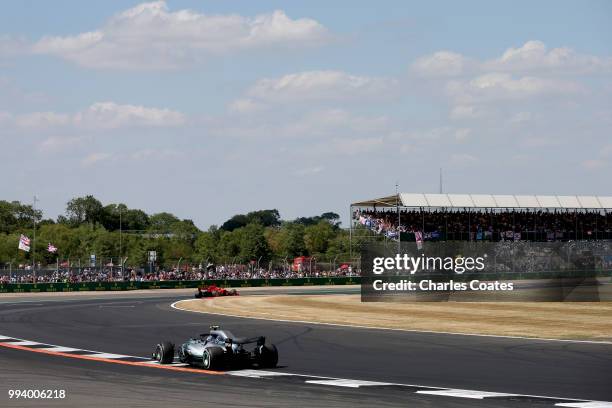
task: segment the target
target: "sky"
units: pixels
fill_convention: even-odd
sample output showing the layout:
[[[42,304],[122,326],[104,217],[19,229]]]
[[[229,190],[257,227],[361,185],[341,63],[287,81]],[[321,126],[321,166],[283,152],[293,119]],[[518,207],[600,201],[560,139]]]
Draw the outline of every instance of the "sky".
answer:
[[[276,207],[285,220],[334,210],[348,223],[349,203],[394,194],[396,182],[402,192],[436,193],[439,189],[439,168],[443,169],[444,193],[612,195],[612,3],[608,1],[421,2],[389,1],[164,1],[143,3],[136,1],[25,1],[4,3],[0,21],[0,199],[30,202],[35,194],[47,218],[62,214],[70,198],[91,194],[105,203],[120,203],[152,213],[167,211],[192,220],[201,228],[220,223],[237,213]]]

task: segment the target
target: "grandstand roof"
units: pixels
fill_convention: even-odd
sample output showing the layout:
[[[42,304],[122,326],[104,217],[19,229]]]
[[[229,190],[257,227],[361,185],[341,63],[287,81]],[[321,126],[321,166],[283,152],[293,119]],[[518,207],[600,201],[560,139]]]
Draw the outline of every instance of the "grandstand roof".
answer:
[[[612,197],[608,196],[542,195],[499,195],[477,194],[446,194],[400,193],[399,198],[395,195],[353,203],[352,206],[361,207],[394,207],[398,204],[403,207],[433,207],[456,208],[527,208],[532,209],[536,208],[557,209],[612,209]]]

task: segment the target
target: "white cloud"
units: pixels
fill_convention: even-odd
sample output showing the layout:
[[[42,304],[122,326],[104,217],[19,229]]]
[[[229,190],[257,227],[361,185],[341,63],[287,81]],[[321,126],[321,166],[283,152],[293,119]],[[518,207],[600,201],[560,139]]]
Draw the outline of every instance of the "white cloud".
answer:
[[[99,152],[100,153],[94,153],[90,154],[81,160],[81,164],[84,166],[91,166],[101,162],[109,160],[111,157],[111,155],[107,153],[103,153]]]
[[[35,112],[15,116],[15,123],[18,127],[25,128],[44,128],[60,126],[69,124],[71,119],[69,115],[52,112]]]
[[[313,100],[344,100],[352,98],[376,98],[387,95],[391,91],[396,81],[391,79],[353,75],[340,71],[307,71],[285,75],[279,78],[267,79],[262,79],[256,82],[247,92],[247,96],[252,99],[268,102],[279,102]]]
[[[484,112],[483,113],[483,108],[470,105],[457,105],[451,110],[450,117],[452,119],[470,119],[477,118],[483,116]]]
[[[418,58],[413,64],[411,69],[422,76],[457,76],[463,74],[464,72],[472,63],[469,59],[458,53],[447,51],[441,51]]]
[[[449,95],[456,101],[461,104],[467,104],[475,102],[482,102],[507,99],[519,99],[543,95],[566,94],[573,94],[582,92],[583,88],[578,84],[571,81],[555,79],[546,79],[535,77],[527,76],[516,78],[507,73],[492,73],[479,76],[471,80],[455,80],[448,82],[446,87]]]
[[[13,121],[16,127],[27,129],[46,129],[54,127],[70,127],[93,130],[100,129],[114,129],[122,127],[156,127],[179,126],[186,122],[186,117],[182,113],[167,109],[153,108],[127,104],[123,105],[112,102],[98,102],[81,111],[71,114],[48,112],[35,112],[14,116]]]
[[[176,159],[180,158],[183,154],[175,150],[171,149],[142,149],[131,154],[130,158],[134,160],[167,160]]]
[[[388,131],[389,121],[386,116],[364,116],[342,109],[323,109],[305,113],[298,117],[280,115],[275,111],[266,111],[266,115],[256,115],[247,123],[237,121],[232,117],[209,121],[207,125],[209,134],[224,138],[228,137],[251,139],[286,139],[297,140],[301,139],[312,141],[319,139],[346,138],[357,137],[361,135],[380,134]]]
[[[449,51],[440,51],[418,58],[412,65],[413,71],[422,76],[440,77],[482,73],[501,72],[523,73],[540,72],[563,74],[583,74],[612,73],[612,57],[603,57],[578,53],[572,49],[567,47],[554,48],[549,50],[543,42],[536,40],[531,40],[517,48],[508,48],[500,57],[485,61],[472,59],[461,54]]]
[[[80,53],[87,53],[90,48],[94,47],[102,41],[104,37],[103,33],[99,31],[93,31],[79,34],[74,36],[60,37],[44,37],[35,44],[33,45],[32,50],[35,53],[48,54],[57,54],[69,59],[78,58]]]
[[[539,71],[582,74],[604,72],[612,73],[612,58],[608,57],[601,57],[579,54],[570,48],[566,47],[555,48],[548,50],[545,44],[540,41],[532,40],[517,48],[510,48],[505,51],[501,57],[484,63],[482,68],[486,70],[522,72],[533,71]]]
[[[449,119],[456,120],[476,119],[484,123],[492,124],[492,118],[496,117],[514,125],[526,122],[542,116],[544,110],[548,113],[560,109],[576,111],[594,102],[599,103],[598,97],[604,88],[601,83],[593,86],[593,83],[612,74],[612,57],[581,54],[567,47],[548,49],[543,42],[531,40],[516,48],[508,48],[498,57],[490,59],[477,59],[450,51],[440,51],[417,59],[412,65],[412,69],[418,76],[433,78],[426,82],[427,92],[436,97],[444,95],[450,104]],[[584,79],[587,75],[591,75],[588,82]],[[534,112],[527,114],[526,109]],[[598,74],[600,78],[591,76]]]
[[[292,19],[280,10],[250,18],[234,14],[222,15],[208,15],[185,9],[170,12],[164,1],[140,4],[113,17],[99,29],[70,36],[46,36],[35,43],[32,48],[34,53],[56,55],[88,68],[140,69],[170,69],[205,61],[210,55],[269,47],[294,47],[320,44],[328,40],[330,36],[326,28],[316,21],[308,18]]]
[[[82,139],[78,137],[60,137],[55,136],[47,138],[38,145],[38,150],[42,152],[49,153],[54,152],[61,151],[73,146],[80,144],[82,141]]]
[[[384,133],[388,126],[388,118],[381,116],[361,116],[342,109],[329,109],[314,112],[307,114],[295,121],[288,121],[278,127],[274,133],[279,136],[290,138],[302,138],[307,140],[320,139],[345,139],[358,138],[363,135],[378,134]]]
[[[238,99],[232,102],[229,106],[230,112],[242,114],[248,114],[258,112],[263,110],[266,108],[263,104],[248,98],[241,98],[243,99]]]
[[[179,112],[166,109],[150,108],[134,105],[121,105],[111,102],[100,102],[92,105],[85,110],[77,113],[73,119],[75,125],[93,128],[116,128],[130,126],[149,126],[154,127],[177,126],[184,124],[186,120],[185,116]]]
[[[207,133],[216,137],[217,141],[231,139],[240,140],[239,146],[255,142],[255,146],[272,146],[279,156],[307,157],[306,161],[294,160],[292,164],[313,164],[295,168],[292,174],[296,176],[304,176],[317,174],[325,170],[319,163],[321,156],[330,157],[349,156],[359,156],[373,152],[379,152],[391,146],[387,144],[391,124],[386,116],[365,116],[342,109],[323,109],[305,113],[299,116],[289,115],[279,115],[277,110],[266,110],[263,115],[255,115],[247,121],[237,121],[231,117],[209,122],[207,126]],[[227,160],[242,159],[233,149]]]
[[[404,141],[409,140],[420,143],[438,143],[441,139],[446,141],[454,139],[458,141],[462,141],[471,135],[471,129],[465,128],[457,128],[449,126],[442,126],[439,127],[405,131],[395,131],[390,134],[391,139],[399,141]]]

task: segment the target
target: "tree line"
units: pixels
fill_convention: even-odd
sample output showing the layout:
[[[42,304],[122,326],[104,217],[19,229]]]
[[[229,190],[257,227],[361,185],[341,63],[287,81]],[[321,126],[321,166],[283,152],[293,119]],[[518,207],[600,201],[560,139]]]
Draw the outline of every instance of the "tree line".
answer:
[[[65,213],[56,219],[44,218],[43,212],[19,201],[0,201],[0,264],[11,262],[15,265],[32,263],[34,255],[36,263],[44,265],[54,264],[58,259],[75,261],[79,259],[87,264],[92,253],[101,262],[119,264],[119,257],[127,257],[126,266],[146,266],[149,251],[157,251],[157,265],[170,267],[182,258],[185,264],[214,263],[212,264],[258,262],[263,266],[272,261],[290,260],[298,256],[314,256],[318,262],[326,262],[332,259],[349,260],[349,233],[341,228],[339,214],[327,212],[317,216],[297,218],[293,220],[282,220],[279,211],[275,209],[261,210],[235,215],[219,226],[214,225],[202,232],[190,219],[182,219],[168,212],[149,214],[142,210],[130,208],[124,204],[103,204],[92,195],[72,199],[67,203]],[[18,243],[21,233],[33,239],[34,221],[37,229],[34,251],[26,252],[18,249]],[[49,242],[59,249],[57,253],[47,252]]]

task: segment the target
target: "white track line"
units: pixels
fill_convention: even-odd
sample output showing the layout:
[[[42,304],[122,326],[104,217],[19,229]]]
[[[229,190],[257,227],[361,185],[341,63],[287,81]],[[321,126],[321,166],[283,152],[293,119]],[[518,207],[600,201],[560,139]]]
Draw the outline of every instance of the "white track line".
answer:
[[[449,389],[445,390],[420,390],[416,393],[424,394],[444,396],[465,398],[478,399],[482,399],[488,397],[500,397],[513,396],[514,394],[501,393],[491,392],[478,391],[459,389]]]
[[[243,377],[256,378],[274,377],[285,376],[294,376],[294,374],[281,372],[279,372],[247,369],[243,370],[227,371],[226,373],[233,376]]]
[[[47,351],[64,352],[68,352],[81,351],[81,349],[73,348],[69,347],[57,346],[51,346],[53,347],[41,348],[37,349],[40,350]]]
[[[4,336],[0,336],[0,341],[8,340],[11,339],[15,339],[12,337]]]
[[[335,386],[354,388],[358,388],[362,386],[382,386],[393,385],[392,383],[388,383],[369,381],[358,380],[340,379],[335,380],[307,380],[306,383]]]
[[[174,309],[187,312],[216,315],[249,319],[272,321],[278,322],[295,323],[355,328],[362,329],[396,331],[418,333],[452,335],[462,336],[483,337],[528,340],[533,341],[558,342],[595,344],[612,345],[612,341],[578,340],[564,339],[544,338],[487,334],[465,333],[455,332],[409,329],[371,326],[321,322],[299,320],[279,319],[262,317],[254,317],[232,314],[216,312],[198,311],[183,309],[175,305],[180,302],[201,301],[201,299],[183,299],[174,302],[170,306]]]
[[[115,354],[77,348],[56,345],[48,343],[31,341],[15,337],[11,337],[0,335],[0,343],[5,343],[11,345],[19,345],[23,346],[34,345],[45,345],[49,347],[37,348],[35,350],[49,351],[62,352],[73,352],[78,351],[87,352],[91,354],[84,354],[87,356],[98,356],[103,355],[116,356],[107,358],[137,358],[145,360],[149,360],[151,358],[144,357],[132,356]],[[5,341],[2,339],[12,339],[15,341]]]
[[[181,363],[180,362],[176,363],[162,364],[165,366],[167,366],[182,367],[190,365],[186,363]],[[153,360],[149,361],[144,361],[143,364],[158,365],[162,365],[159,361]]]
[[[412,388],[420,388],[416,393],[442,396],[481,399],[493,397],[522,397],[544,399],[556,402],[556,406],[580,408],[612,408],[612,402],[586,400],[510,393],[500,393],[475,390],[453,389],[442,387],[425,386],[412,384],[390,383],[329,377],[313,375],[270,371],[248,370],[230,371],[225,373],[233,376],[257,378],[269,378],[287,376],[306,378],[305,383],[352,388],[358,388],[362,386],[398,386]],[[0,335],[0,342],[10,346],[18,343],[32,345],[45,344],[50,347],[33,349],[33,351],[40,350],[60,352],[85,351],[91,353],[78,356],[113,359],[128,358],[137,358],[147,360],[139,364],[145,365],[149,364],[153,365],[161,364],[157,361],[153,361],[148,358],[100,352],[47,344],[11,337]],[[185,363],[172,363],[168,366],[180,367],[189,366]],[[4,343],[1,339],[15,339]]]
[[[98,353],[85,354],[82,356],[110,359],[133,358],[131,357],[133,356],[124,355],[109,353],[101,353],[103,352]]]
[[[19,341],[4,341],[4,343],[13,345],[26,346],[38,345],[42,343],[22,340],[17,340]]]

